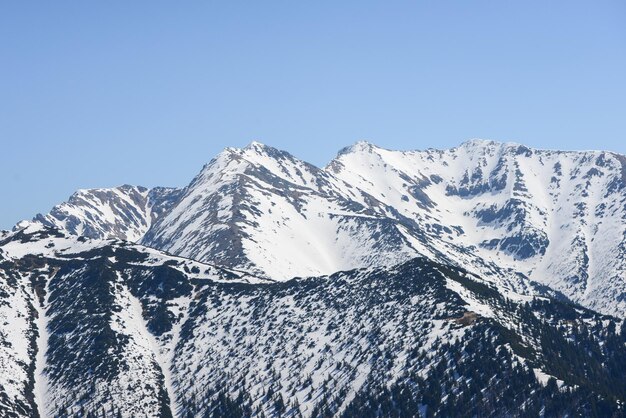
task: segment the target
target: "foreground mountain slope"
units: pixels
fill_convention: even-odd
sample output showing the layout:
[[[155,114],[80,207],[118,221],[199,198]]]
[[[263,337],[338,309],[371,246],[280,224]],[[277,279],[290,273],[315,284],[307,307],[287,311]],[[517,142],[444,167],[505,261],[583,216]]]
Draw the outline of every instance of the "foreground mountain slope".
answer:
[[[45,415],[180,416],[391,416],[480,415],[489,410],[501,416],[537,416],[541,410],[561,415],[606,416],[623,414],[625,380],[620,370],[626,362],[622,322],[561,301],[502,293],[464,270],[417,258],[392,268],[354,270],[323,277],[270,283],[244,273],[174,257],[137,245],[67,236],[57,230],[32,226],[9,235],[0,244],[2,287],[0,306],[1,363],[0,410],[3,416]]]
[[[102,241],[64,235],[57,230],[33,225],[13,233],[0,244],[0,286],[0,416],[64,416],[123,412],[125,416],[170,416],[169,354],[178,337],[170,325],[188,302],[182,290],[189,291],[191,280],[236,280],[244,282],[261,280],[247,274],[174,257],[149,249],[115,240]],[[167,331],[167,335],[157,341]]]

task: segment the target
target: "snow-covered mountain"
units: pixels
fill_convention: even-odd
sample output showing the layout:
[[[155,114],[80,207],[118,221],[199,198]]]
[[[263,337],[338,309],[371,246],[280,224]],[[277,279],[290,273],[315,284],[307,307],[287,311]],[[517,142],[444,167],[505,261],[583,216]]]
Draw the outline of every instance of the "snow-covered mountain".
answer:
[[[140,189],[128,187],[82,192],[47,215],[36,218],[68,231],[96,238],[113,237],[128,239],[181,256],[245,270],[275,280],[328,274],[358,267],[390,266],[420,255],[438,262],[463,267],[511,291],[532,293],[539,283],[555,289],[578,303],[608,313],[624,315],[626,308],[626,157],[608,152],[570,152],[535,150],[516,144],[474,140],[448,150],[390,151],[362,142],[342,150],[325,168],[318,168],[276,149],[255,142],[242,149],[228,148],[207,164],[191,183],[183,189]]]
[[[417,222],[420,228],[427,230],[440,229],[438,236],[504,268],[510,268],[562,292],[570,298],[592,308],[621,315],[626,312],[626,157],[608,152],[570,152],[535,150],[516,144],[474,140],[452,149],[402,152],[385,150],[366,143],[359,143],[343,151],[327,168],[339,178],[363,190],[394,208],[402,215]]]
[[[0,416],[298,417],[499,416],[625,416],[626,324],[621,318],[626,311],[626,157],[606,152],[567,152],[534,150],[515,144],[472,140],[450,150],[390,151],[362,142],[344,149],[323,169],[256,142],[242,149],[228,148],[207,164],[188,186],[180,189],[122,186],[117,188],[81,190],[48,213],[0,234]]]
[[[46,215],[38,215],[34,220],[47,226],[60,228],[72,234],[94,239],[116,238],[133,242],[142,238],[155,220],[168,211],[177,198],[180,191],[176,189],[159,187],[151,189],[127,185],[109,189],[93,189],[79,190],[70,197],[68,201],[56,206]]]
[[[287,153],[255,142],[243,149],[227,149],[205,166],[197,177],[183,191],[180,198],[171,211],[156,221],[141,241],[145,244],[187,257],[250,270],[277,280],[285,280],[297,276],[310,276],[330,273],[354,267],[392,265],[412,257],[415,252],[393,220],[381,215],[374,207],[379,203],[360,190],[335,178],[330,173],[299,160]]]
[[[6,235],[0,243],[0,416],[124,416],[307,417],[422,416],[618,416],[623,415],[626,381],[621,371],[626,361],[624,322],[554,299],[502,292],[466,270],[418,257],[396,266],[344,271],[328,276],[273,282],[242,272],[169,255],[153,249],[115,239],[100,240],[68,235],[58,229],[32,224]]]

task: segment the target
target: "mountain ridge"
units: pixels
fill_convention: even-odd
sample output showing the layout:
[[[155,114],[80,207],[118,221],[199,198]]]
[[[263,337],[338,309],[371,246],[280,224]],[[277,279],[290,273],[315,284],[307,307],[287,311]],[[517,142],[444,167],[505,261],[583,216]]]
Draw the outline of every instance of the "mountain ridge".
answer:
[[[587,306],[613,313],[626,311],[625,264],[602,255],[615,251],[626,255],[625,211],[626,157],[611,152],[535,150],[516,143],[474,139],[450,149],[403,151],[386,150],[363,140],[344,148],[322,169],[275,148],[254,141],[244,148],[227,148],[206,165],[188,186],[181,189],[167,189],[159,216],[149,219],[145,203],[138,206],[139,219],[128,233],[115,230],[121,222],[111,223],[110,230],[117,236],[187,257],[220,264],[283,280],[296,276],[319,275],[356,267],[391,265],[419,254],[471,268],[479,274],[508,282],[507,286],[521,286],[517,273],[554,288]],[[63,210],[56,209],[34,219],[66,229]],[[94,237],[106,237],[107,221],[103,221]],[[82,217],[98,225],[98,210]],[[552,262],[555,253],[569,254],[562,262]],[[606,297],[612,302],[604,307]]]

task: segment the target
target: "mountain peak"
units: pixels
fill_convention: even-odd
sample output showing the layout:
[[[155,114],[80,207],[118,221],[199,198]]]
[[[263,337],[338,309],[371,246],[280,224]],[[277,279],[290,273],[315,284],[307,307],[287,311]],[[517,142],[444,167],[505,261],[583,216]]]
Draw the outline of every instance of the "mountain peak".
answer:
[[[257,150],[257,151],[261,150],[265,150],[272,147],[270,147],[262,143],[255,140],[253,140],[247,145],[242,149],[245,150]]]
[[[374,144],[369,142],[365,140],[360,140],[349,146],[343,148],[339,151],[337,155],[338,157],[342,155],[353,153],[364,152],[371,152],[379,147]]]
[[[275,150],[275,148],[269,146],[257,141],[252,141],[245,146],[240,148],[236,147],[227,147],[217,156],[234,154],[241,155],[251,153],[267,153],[268,151]]]
[[[244,147],[240,148],[225,148],[229,153],[233,153],[239,156],[250,159],[250,158],[254,159],[259,156],[265,157],[269,157],[274,159],[279,158],[277,159],[283,158],[288,156],[293,158],[289,153],[285,151],[262,143],[257,141],[252,141]]]
[[[459,146],[459,148],[479,148],[499,146],[507,145],[513,143],[506,143],[487,139],[477,138],[472,138],[462,142]]]
[[[379,147],[376,145],[366,140],[357,140],[352,146],[353,150],[358,151],[370,151]]]

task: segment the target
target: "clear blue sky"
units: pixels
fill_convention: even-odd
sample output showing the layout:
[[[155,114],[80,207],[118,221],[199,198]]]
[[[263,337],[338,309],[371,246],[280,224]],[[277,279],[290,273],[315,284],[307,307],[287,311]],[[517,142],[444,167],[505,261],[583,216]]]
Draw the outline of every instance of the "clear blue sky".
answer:
[[[324,165],[342,147],[362,138],[391,149],[413,149],[453,146],[471,137],[511,140],[538,147],[576,149],[606,149],[626,153],[626,1],[269,1],[240,1],[5,1],[0,6],[0,228],[9,228],[20,219],[28,218],[67,198],[77,188],[113,186],[123,184],[184,186],[220,149],[256,140],[281,148],[318,165]]]

